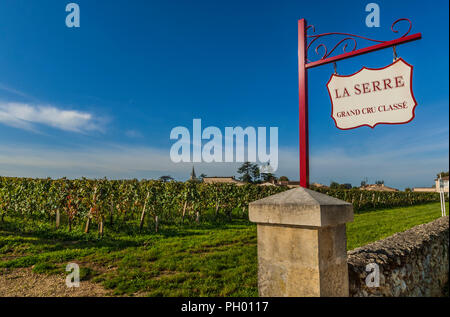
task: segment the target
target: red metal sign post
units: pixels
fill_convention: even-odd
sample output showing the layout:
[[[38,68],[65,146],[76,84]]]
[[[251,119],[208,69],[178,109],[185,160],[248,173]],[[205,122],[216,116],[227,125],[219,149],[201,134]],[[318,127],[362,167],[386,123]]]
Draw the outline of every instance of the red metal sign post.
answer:
[[[298,58],[299,80],[299,132],[300,140],[299,138],[300,160],[300,187],[309,187],[309,145],[308,112],[308,101],[307,70],[306,66],[307,58],[307,35],[306,19],[302,19],[298,21]]]
[[[309,28],[316,32],[313,25],[308,26],[305,19],[298,20],[298,61],[299,83],[299,138],[300,160],[300,186],[305,188],[309,187],[309,150],[308,105],[308,89],[307,70],[311,68],[368,53],[390,47],[394,47],[394,54],[396,54],[394,46],[421,39],[421,33],[408,35],[412,27],[411,21],[407,19],[398,19],[392,24],[391,29],[394,33],[399,33],[394,28],[397,23],[401,21],[405,21],[409,22],[409,27],[408,31],[398,38],[390,41],[384,41],[376,40],[353,34],[336,32],[308,35],[307,32]],[[316,54],[320,55],[319,50],[324,52],[317,61],[309,61],[307,53],[309,48],[319,39],[328,36],[344,36],[329,52],[325,44],[318,44],[315,49]],[[357,39],[361,39],[378,43],[378,44],[357,50]],[[330,56],[342,43],[344,53],[336,56]],[[354,45],[350,52],[346,52],[349,43]],[[308,39],[311,39],[308,45]]]

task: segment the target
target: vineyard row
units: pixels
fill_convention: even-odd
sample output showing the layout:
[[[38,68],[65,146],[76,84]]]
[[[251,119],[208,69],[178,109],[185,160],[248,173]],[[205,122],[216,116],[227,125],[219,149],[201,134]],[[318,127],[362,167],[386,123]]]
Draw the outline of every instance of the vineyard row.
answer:
[[[259,186],[250,184],[242,186],[231,184],[209,184],[189,182],[165,182],[150,180],[135,180],[79,179],[75,180],[61,179],[41,179],[0,177],[0,213],[2,222],[5,215],[18,216],[25,218],[55,221],[58,227],[62,215],[67,221],[68,230],[71,230],[74,224],[83,223],[87,233],[92,222],[98,224],[99,232],[103,234],[103,225],[106,221],[110,223],[133,221],[138,222],[141,229],[149,216],[158,230],[158,223],[177,223],[187,221],[199,221],[207,214],[231,216],[233,210],[238,210],[245,216],[250,202],[284,191],[289,188],[282,186]],[[439,201],[439,193],[391,192],[363,191],[358,189],[340,190],[313,188],[318,191],[353,204],[355,212],[376,209],[404,206]]]

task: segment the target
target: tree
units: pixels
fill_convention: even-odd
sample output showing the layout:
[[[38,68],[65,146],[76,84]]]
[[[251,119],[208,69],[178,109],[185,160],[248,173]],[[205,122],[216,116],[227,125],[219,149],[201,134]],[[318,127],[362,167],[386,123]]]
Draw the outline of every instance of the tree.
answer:
[[[366,176],[361,182],[361,187],[364,187],[368,185],[368,179]]]
[[[333,180],[330,184],[330,189],[338,189],[339,187],[339,183],[338,183],[334,181]]]
[[[238,170],[237,172],[242,175],[238,178],[247,183],[251,183],[259,178],[260,174],[258,165],[247,161],[248,162],[244,162]]]
[[[242,175],[239,177],[243,182],[250,183],[252,180],[251,173],[252,165],[250,162],[244,162],[240,167],[237,172]]]
[[[164,175],[165,176],[161,176],[159,179],[160,181],[165,182],[171,181],[175,180],[170,176],[168,175]]]
[[[407,187],[409,188],[405,188],[405,192],[411,192],[412,191],[411,188]]]
[[[253,182],[257,182],[259,179],[261,175],[260,172],[259,166],[257,164],[253,164],[252,167],[251,172],[253,180]]]
[[[449,171],[445,172],[441,172],[437,174],[437,178],[442,177],[450,176],[449,175]]]
[[[276,180],[276,178],[274,174],[270,173],[262,173],[261,176],[263,181],[266,182],[272,182],[272,181]]]
[[[200,175],[200,179],[203,180],[203,178],[207,177],[207,175],[203,173]]]
[[[377,185],[384,185],[384,180],[378,180],[374,183]]]
[[[330,185],[330,189],[339,189],[343,190],[352,189],[352,185],[350,183],[340,184],[334,181],[332,181]]]
[[[282,176],[277,180],[282,181],[289,181],[289,178],[285,176]]]

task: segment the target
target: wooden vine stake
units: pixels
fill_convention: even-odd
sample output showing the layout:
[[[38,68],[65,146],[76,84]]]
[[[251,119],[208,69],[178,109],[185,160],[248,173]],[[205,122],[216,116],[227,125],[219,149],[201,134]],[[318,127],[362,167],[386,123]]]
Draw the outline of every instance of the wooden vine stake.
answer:
[[[114,205],[113,201],[111,198],[110,207],[110,225],[113,225],[113,221]]]
[[[88,233],[89,231],[90,221],[91,219],[89,214],[87,220],[85,227],[85,231],[83,232]]]
[[[139,230],[141,231],[144,223],[146,207],[148,199],[149,199],[149,194],[151,193],[147,192],[147,195],[145,200],[144,203],[143,209],[141,214]]]
[[[56,210],[56,229],[59,229],[60,223],[60,211],[58,210]]]
[[[159,223],[159,219],[157,215],[155,217],[155,232],[158,232]]]
[[[89,231],[90,224],[92,216],[92,212],[95,206],[96,202],[96,197],[97,187],[95,187],[94,191],[93,200],[93,204],[90,209],[88,215],[86,224],[85,229],[85,233],[88,233]]]
[[[98,227],[99,237],[103,237],[103,232],[104,228],[103,223],[103,219],[100,219],[100,221],[98,225]]]
[[[88,233],[89,231],[91,216],[90,217],[91,210],[89,213],[85,227],[85,233]],[[92,207],[91,208],[92,210]]]
[[[220,202],[217,198],[216,202],[215,217],[217,217],[220,204]]]
[[[182,215],[182,221],[184,224],[184,219],[187,207],[187,200],[184,204]]]

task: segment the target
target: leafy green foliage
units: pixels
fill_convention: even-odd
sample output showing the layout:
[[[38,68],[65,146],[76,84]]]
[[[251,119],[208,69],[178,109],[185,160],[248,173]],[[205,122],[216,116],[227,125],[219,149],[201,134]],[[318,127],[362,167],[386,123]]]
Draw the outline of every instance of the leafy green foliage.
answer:
[[[3,217],[6,215],[23,217],[24,219],[54,221],[58,210],[61,215],[61,219],[67,223],[69,231],[74,227],[82,224],[87,221],[108,226],[117,223],[124,225],[138,222],[143,214],[149,224],[157,220],[163,224],[176,224],[182,222],[197,222],[204,218],[208,219],[212,210],[214,211],[214,220],[220,220],[222,214],[230,219],[233,210],[239,208],[237,216],[242,218],[246,216],[249,202],[286,190],[286,187],[258,186],[249,184],[244,186],[237,186],[233,184],[208,184],[193,182],[168,182],[149,180],[111,180],[103,179],[93,180],[84,178],[75,180],[61,179],[39,179],[0,177],[0,211]]]
[[[55,222],[57,211],[61,216],[61,221],[67,225],[68,231],[87,222],[97,225],[103,235],[103,224],[110,228],[114,227],[133,233],[142,216],[148,226],[157,229],[158,224],[165,225],[184,223],[215,222],[225,220],[229,221],[234,217],[246,219],[250,202],[287,190],[286,186],[259,186],[252,184],[240,186],[232,184],[209,184],[193,182],[167,182],[151,180],[115,180],[99,179],[95,180],[83,178],[74,180],[62,179],[39,179],[0,177],[0,223],[6,215],[21,217],[26,220],[43,220],[51,223]],[[439,201],[439,193],[391,192],[364,191],[356,189],[335,189],[313,188],[317,191],[353,203],[355,212],[420,204]]]

